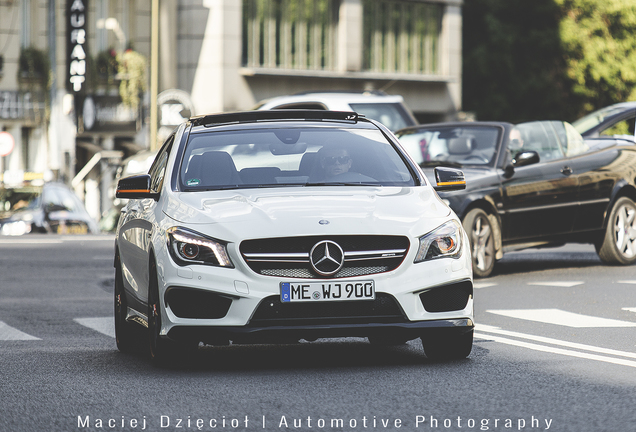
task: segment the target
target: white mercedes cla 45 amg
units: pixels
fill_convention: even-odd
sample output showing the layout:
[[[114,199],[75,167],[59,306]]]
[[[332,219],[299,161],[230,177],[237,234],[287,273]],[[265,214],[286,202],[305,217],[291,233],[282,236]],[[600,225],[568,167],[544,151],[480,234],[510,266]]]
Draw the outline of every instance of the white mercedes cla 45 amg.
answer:
[[[152,358],[159,362],[199,346],[235,343],[283,343],[339,337],[367,337],[371,343],[398,344],[420,337],[427,357],[440,359],[468,357],[473,341],[473,285],[469,243],[460,221],[435,191],[465,188],[462,171],[438,168],[436,186],[429,184],[389,130],[377,122],[349,112],[276,110],[235,113],[194,117],[176,129],[161,148],[148,174],[125,178],[118,182],[117,197],[129,199],[118,223],[115,252],[115,323],[117,344],[120,351],[131,351],[147,344]]]

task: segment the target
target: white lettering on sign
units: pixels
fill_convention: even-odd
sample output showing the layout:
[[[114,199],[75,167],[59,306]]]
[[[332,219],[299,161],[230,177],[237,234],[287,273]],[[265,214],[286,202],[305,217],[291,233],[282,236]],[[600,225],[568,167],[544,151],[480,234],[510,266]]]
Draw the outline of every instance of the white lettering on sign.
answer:
[[[83,89],[83,85],[86,80],[86,56],[85,45],[87,40],[85,27],[86,23],[86,6],[84,0],[71,0],[69,3],[69,43],[70,41],[68,65],[69,81],[74,92],[78,92]]]

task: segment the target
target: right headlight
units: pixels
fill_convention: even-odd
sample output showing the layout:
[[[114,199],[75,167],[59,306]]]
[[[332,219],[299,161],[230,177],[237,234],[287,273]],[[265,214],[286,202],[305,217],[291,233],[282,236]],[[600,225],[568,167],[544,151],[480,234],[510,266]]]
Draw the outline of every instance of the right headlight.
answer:
[[[168,240],[168,247],[170,254],[176,263],[180,265],[199,264],[233,268],[234,267],[227,252],[226,243],[193,231],[182,228],[174,227],[167,230]]]
[[[414,261],[416,263],[439,258],[449,257],[458,258],[461,254],[462,230],[461,224],[454,220],[452,220],[419,238],[419,249]]]

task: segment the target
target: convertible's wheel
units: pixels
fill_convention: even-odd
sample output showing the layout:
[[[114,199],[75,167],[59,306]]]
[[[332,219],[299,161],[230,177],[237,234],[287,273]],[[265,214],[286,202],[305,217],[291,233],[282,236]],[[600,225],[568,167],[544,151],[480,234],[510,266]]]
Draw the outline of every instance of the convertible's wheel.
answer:
[[[621,197],[616,202],[610,213],[604,238],[601,244],[597,246],[597,252],[600,258],[604,263],[611,264],[629,265],[636,262],[636,204],[630,199],[626,197]]]
[[[114,303],[115,329],[116,343],[119,351],[127,353],[141,350],[141,327],[126,320],[127,314],[127,300],[124,289],[121,264],[117,258],[115,272]]]
[[[468,234],[470,240],[474,275],[478,277],[487,277],[492,273],[495,263],[495,248],[493,230],[490,221],[486,212],[478,208],[469,211],[463,222],[464,227]]]
[[[428,359],[435,360],[447,360],[462,359],[468,357],[472,349],[473,341],[473,335],[474,331],[472,330],[465,333],[442,333],[435,335],[421,337],[423,348]]]

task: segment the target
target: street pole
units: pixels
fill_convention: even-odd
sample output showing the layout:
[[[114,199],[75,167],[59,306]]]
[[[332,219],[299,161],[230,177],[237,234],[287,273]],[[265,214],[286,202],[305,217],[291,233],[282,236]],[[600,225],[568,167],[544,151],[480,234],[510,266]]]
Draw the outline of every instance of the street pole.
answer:
[[[158,57],[159,51],[158,47],[159,39],[159,0],[152,0],[151,21],[151,50],[150,83],[150,150],[157,150],[157,137],[158,115],[157,101],[158,91]]]

